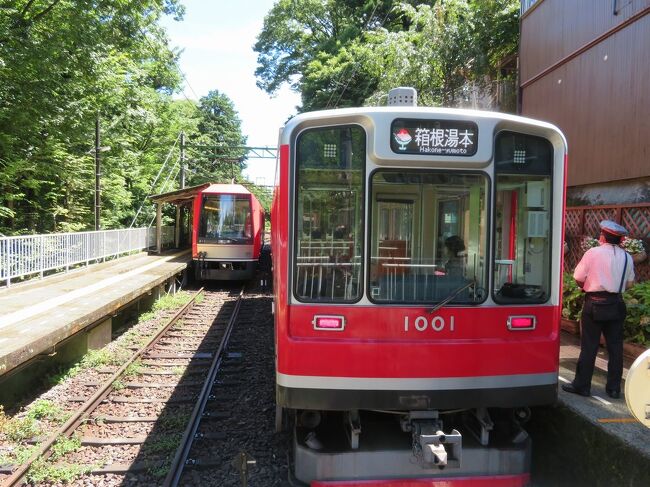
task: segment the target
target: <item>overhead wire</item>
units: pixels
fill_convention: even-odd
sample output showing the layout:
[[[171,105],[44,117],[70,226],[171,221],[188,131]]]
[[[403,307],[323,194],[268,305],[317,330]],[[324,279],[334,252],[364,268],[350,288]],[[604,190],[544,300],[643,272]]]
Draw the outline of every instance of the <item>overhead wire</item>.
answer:
[[[348,66],[342,71],[340,76],[338,80],[336,80],[335,85],[341,84],[341,79],[348,78],[343,89],[336,102],[334,105],[330,105],[333,96],[335,95],[336,91],[334,91],[331,93],[325,108],[327,109],[331,106],[336,107],[341,99],[349,84],[351,80],[357,72],[360,63],[357,60],[354,64],[354,68],[351,76],[344,76],[348,69]],[[381,1],[379,0],[375,5],[372,12],[363,27],[363,31],[365,31],[374,17],[374,15]],[[379,26],[381,29],[386,21],[390,12],[390,8]]]
[[[162,172],[173,152],[180,138],[180,132],[177,137],[167,155],[156,176],[149,189],[148,193],[145,197],[140,206],[129,227],[132,228],[144,205],[147,197],[151,195],[160,176]]]

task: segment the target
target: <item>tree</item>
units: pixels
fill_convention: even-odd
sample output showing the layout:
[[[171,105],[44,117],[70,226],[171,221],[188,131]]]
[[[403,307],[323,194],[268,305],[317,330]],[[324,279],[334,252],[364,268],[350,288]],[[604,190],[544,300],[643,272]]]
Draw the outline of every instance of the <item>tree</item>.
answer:
[[[439,0],[427,2],[404,2],[397,4],[379,1],[353,2],[341,0],[285,0],[277,3],[267,16],[255,47],[258,53],[258,85],[272,94],[284,82],[301,92],[304,110],[342,106],[380,103],[391,87],[407,85],[416,87],[424,104],[462,105],[479,96],[490,99],[495,89],[494,83],[499,75],[499,62],[508,55],[517,52],[519,2],[515,0]]]
[[[169,122],[169,116],[182,115],[168,108],[174,105],[169,95],[179,87],[180,79],[177,67],[177,54],[167,46],[167,40],[157,21],[164,14],[182,16],[182,9],[175,0],[143,0],[139,2],[125,2],[121,0],[0,0],[0,170],[0,232],[75,230],[92,227],[93,219],[92,211],[94,176],[92,151],[95,119],[99,113],[102,123],[103,145],[111,145],[111,151],[102,154],[102,219],[109,227],[126,223],[133,213],[130,187],[149,177],[176,136],[166,132],[162,124]]]
[[[225,182],[234,179],[242,179],[242,171],[245,167],[245,148],[246,140],[241,131],[241,122],[233,103],[227,95],[215,90],[200,99],[198,109],[198,122],[196,135],[189,143],[191,163],[189,180],[192,185],[204,182]]]
[[[391,11],[392,2],[388,0],[358,0],[354,1],[330,0],[279,0],[265,18],[263,28],[253,49],[258,53],[258,67],[255,73],[258,79],[258,86],[273,95],[282,84],[287,83],[302,94],[303,110],[340,106],[355,105],[375,88],[376,79],[367,79],[362,71],[357,70],[354,62],[344,50],[367,29],[372,29],[392,22]]]

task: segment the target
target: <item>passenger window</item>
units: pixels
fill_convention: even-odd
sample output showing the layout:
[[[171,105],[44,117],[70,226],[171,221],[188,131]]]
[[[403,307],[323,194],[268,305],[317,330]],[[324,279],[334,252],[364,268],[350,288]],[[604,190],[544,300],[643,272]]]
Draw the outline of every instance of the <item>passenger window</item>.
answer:
[[[365,133],[362,128],[355,126],[307,130],[299,136],[296,156],[297,178],[295,243],[294,294],[300,301],[315,302],[349,302],[359,300],[362,291],[363,225],[364,204],[365,144]]]
[[[502,303],[537,303],[547,301],[550,292],[551,248],[551,178],[553,150],[550,142],[543,138],[503,131],[497,136],[495,144],[495,204],[494,295],[495,301]]]

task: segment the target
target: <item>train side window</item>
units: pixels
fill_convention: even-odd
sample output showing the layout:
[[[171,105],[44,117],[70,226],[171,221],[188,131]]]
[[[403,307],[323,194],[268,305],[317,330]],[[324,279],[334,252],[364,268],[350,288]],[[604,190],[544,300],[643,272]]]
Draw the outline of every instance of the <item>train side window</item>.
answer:
[[[551,275],[551,198],[553,155],[552,144],[547,140],[540,137],[501,131],[496,137],[495,148],[494,263],[493,267],[494,299],[500,303],[539,303],[547,301],[550,295]]]
[[[364,181],[366,150],[365,130],[357,126],[340,126],[307,130],[298,137],[296,156],[296,189],[294,255],[294,295],[300,300],[306,302],[351,302],[359,300],[362,292],[363,250]]]

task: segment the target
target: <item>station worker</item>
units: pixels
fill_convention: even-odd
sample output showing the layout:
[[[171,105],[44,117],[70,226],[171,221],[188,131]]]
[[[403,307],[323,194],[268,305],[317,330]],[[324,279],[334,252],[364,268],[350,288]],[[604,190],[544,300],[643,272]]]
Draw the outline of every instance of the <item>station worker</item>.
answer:
[[[635,275],[632,257],[618,245],[623,237],[628,233],[624,227],[610,220],[605,220],[600,223],[601,232],[598,246],[586,251],[574,272],[574,279],[586,294],[581,317],[582,324],[581,341],[581,349],[573,382],[562,386],[565,391],[585,396],[590,396],[591,382],[600,339],[601,331],[604,335],[609,359],[608,364],[606,388],[607,395],[613,398],[619,398],[620,394],[623,366],[623,323],[625,319],[626,309],[622,294],[625,290],[633,285]]]

